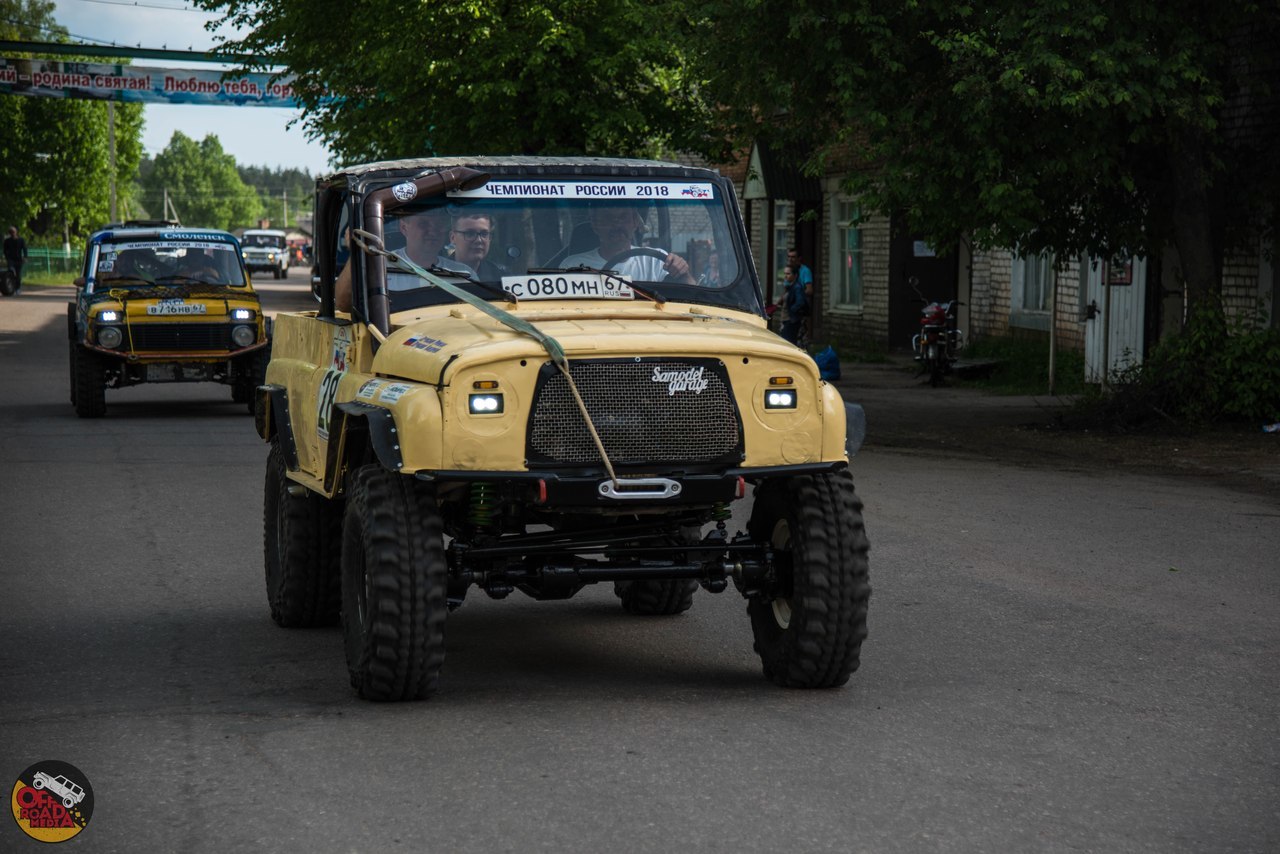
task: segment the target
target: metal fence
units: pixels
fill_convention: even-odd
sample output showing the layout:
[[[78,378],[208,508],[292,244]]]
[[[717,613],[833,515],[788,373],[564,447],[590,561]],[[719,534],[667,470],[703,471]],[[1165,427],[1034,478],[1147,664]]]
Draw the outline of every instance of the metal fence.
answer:
[[[66,275],[72,278],[79,274],[83,258],[83,249],[75,249],[29,248],[27,261],[23,269],[24,276],[44,274],[49,275]]]

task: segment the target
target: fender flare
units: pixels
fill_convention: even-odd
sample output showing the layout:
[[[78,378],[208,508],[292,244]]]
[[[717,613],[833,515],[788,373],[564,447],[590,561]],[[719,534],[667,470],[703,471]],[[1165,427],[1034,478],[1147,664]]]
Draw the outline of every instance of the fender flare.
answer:
[[[299,467],[296,443],[289,413],[287,388],[272,384],[257,387],[256,391],[254,412],[255,426],[260,437],[265,441],[275,440],[279,443],[287,469],[291,471],[297,471]]]
[[[851,459],[865,442],[866,434],[866,413],[861,405],[854,403],[845,403],[846,423],[846,452]]]
[[[342,413],[344,421],[342,432],[344,440],[357,430],[366,432],[375,456],[380,464],[389,471],[398,473],[403,470],[404,465],[400,442],[393,412],[385,408],[352,401],[336,404],[336,409]],[[332,439],[329,444],[330,464],[325,468],[329,471],[337,471],[336,456],[341,450]]]

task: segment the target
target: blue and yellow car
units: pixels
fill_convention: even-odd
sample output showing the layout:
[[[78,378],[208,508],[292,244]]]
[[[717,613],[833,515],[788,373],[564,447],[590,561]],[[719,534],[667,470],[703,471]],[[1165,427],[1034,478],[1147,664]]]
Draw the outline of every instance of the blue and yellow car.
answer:
[[[252,411],[254,390],[263,379],[269,355],[269,326],[243,264],[240,244],[229,232],[156,223],[126,223],[106,227],[90,236],[74,302],[68,305],[70,397],[78,417],[102,417],[106,412],[106,390],[145,383],[214,382],[232,386],[232,399]]]

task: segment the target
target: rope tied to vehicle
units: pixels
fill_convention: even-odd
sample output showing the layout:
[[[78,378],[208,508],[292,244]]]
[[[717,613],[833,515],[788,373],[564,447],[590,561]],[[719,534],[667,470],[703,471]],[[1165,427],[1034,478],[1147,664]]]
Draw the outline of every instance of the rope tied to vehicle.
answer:
[[[615,487],[619,486],[618,478],[584,401],[572,377],[568,359],[561,344],[529,322],[512,314],[426,270],[407,258],[387,250],[378,244],[377,236],[362,229],[353,229],[353,240],[365,253],[380,255],[386,260],[388,268],[414,275],[477,309],[513,330],[536,340],[548,353],[552,361],[565,377],[569,388],[609,477]]]
[[[122,317],[128,339],[129,351],[131,354],[135,351],[132,335],[132,325],[130,320],[126,302],[126,295],[129,293],[127,289],[121,288],[113,288],[108,290],[108,295],[119,303]]]

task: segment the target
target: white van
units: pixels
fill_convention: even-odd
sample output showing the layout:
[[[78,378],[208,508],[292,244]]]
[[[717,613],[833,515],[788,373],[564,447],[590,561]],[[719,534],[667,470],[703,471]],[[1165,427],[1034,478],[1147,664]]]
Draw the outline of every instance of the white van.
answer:
[[[286,234],[284,230],[264,229],[247,229],[241,237],[243,259],[246,267],[251,273],[270,270],[276,280],[286,275],[289,265],[289,253],[286,241]]]

